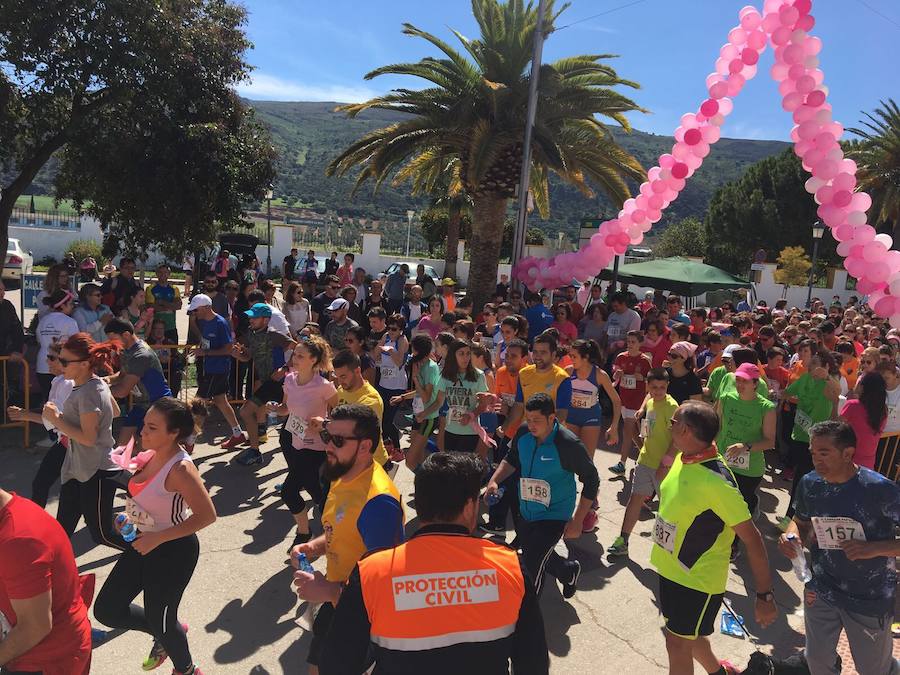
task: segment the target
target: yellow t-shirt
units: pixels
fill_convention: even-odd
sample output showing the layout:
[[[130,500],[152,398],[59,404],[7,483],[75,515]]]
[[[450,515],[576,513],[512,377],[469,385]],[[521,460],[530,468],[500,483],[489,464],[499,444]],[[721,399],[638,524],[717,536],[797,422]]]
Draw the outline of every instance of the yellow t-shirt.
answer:
[[[403,511],[398,490],[382,467],[374,461],[371,467],[349,481],[340,478],[332,482],[322,515],[322,523],[326,539],[326,578],[330,581],[346,582],[358,560],[370,549],[399,545],[403,540]]]
[[[342,388],[338,388],[337,392],[339,399],[339,404],[359,404],[373,409],[380,420],[383,418],[383,402],[378,392],[368,381],[364,381],[363,386],[353,391],[348,391]],[[387,453],[384,446],[383,439],[379,439],[379,443],[374,454],[374,458],[375,462],[382,466],[389,460]]]
[[[665,399],[659,403],[651,397],[647,402],[645,415],[641,425],[642,434],[646,432],[637,462],[654,470],[658,468],[662,458],[666,453],[671,442],[671,420],[678,407],[677,401],[671,395],[666,395]]]
[[[534,364],[522,367],[518,374],[518,385],[522,391],[522,402],[527,402],[532,395],[539,393],[547,394],[556,404],[556,393],[560,384],[569,378],[569,374],[562,368],[555,364],[545,371],[538,370]],[[510,440],[514,437],[520,426],[523,419],[506,429],[506,435]]]

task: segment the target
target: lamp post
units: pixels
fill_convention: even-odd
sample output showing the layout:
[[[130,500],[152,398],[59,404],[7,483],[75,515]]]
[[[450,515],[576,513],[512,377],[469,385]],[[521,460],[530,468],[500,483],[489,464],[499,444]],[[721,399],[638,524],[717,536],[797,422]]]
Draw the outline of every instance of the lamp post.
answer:
[[[270,187],[266,192],[267,208],[267,276],[271,275],[272,268],[271,257],[271,240],[272,236],[271,229],[271,200],[273,197],[273,191]]]
[[[818,221],[812,226],[812,234],[814,242],[812,260],[812,264],[810,270],[808,282],[808,293],[806,303],[806,307],[808,310],[811,306],[811,298],[814,275],[818,252],[819,243],[824,234],[824,228],[821,223]]]
[[[413,219],[415,215],[415,210],[407,210],[406,213],[408,220],[408,225],[406,247],[406,257],[408,258],[410,254],[410,243],[411,227]]]

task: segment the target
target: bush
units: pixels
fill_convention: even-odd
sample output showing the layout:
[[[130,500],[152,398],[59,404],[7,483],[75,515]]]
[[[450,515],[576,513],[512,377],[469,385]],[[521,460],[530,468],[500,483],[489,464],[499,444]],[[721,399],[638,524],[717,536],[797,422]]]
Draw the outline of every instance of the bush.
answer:
[[[58,259],[51,255],[45,255],[42,259],[36,260],[34,264],[37,266],[49,267],[54,265],[58,263]]]
[[[97,263],[99,273],[109,260],[103,255],[102,247],[100,243],[93,240],[77,240],[70,243],[66,248],[65,253],[72,253],[76,261],[80,264],[82,260],[90,256],[94,258]]]

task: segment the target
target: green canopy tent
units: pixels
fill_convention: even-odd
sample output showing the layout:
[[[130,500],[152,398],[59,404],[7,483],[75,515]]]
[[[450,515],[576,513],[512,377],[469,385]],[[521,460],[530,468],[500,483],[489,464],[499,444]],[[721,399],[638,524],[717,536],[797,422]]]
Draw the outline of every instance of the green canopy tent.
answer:
[[[671,291],[685,297],[694,297],[710,291],[747,289],[751,287],[750,281],[736,277],[725,271],[716,267],[681,257],[672,257],[622,265],[618,273],[618,281],[638,286]],[[598,277],[609,281],[613,276],[613,269],[603,269]]]

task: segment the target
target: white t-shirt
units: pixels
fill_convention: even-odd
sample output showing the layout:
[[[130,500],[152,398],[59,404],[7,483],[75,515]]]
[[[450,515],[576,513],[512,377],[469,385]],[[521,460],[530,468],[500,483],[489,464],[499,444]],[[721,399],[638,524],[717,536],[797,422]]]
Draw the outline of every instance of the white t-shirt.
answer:
[[[48,401],[54,403],[58,410],[62,411],[65,402],[71,393],[74,387],[74,381],[66,379],[63,375],[58,375],[52,380],[50,390],[48,397]],[[43,424],[47,430],[51,430],[55,427],[48,422],[46,418],[43,418]]]
[[[40,346],[36,361],[36,372],[47,375],[50,371],[47,362],[48,347],[55,342],[63,342],[69,337],[79,332],[78,324],[73,318],[59,311],[52,311],[39,320],[37,331],[37,339]]]
[[[887,398],[886,402],[888,413],[885,427],[883,433],[888,434],[900,432],[900,385],[892,390],[887,390]]]
[[[283,306],[283,311],[291,329],[293,335],[301,331],[309,320],[310,312],[310,303],[305,297],[298,302],[292,305],[285,303]]]

